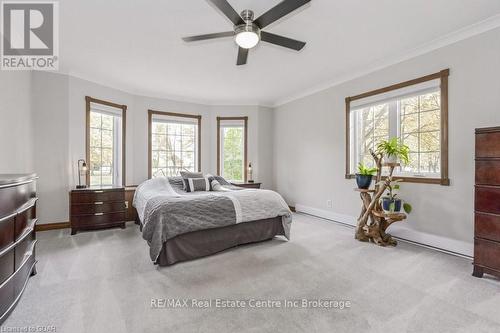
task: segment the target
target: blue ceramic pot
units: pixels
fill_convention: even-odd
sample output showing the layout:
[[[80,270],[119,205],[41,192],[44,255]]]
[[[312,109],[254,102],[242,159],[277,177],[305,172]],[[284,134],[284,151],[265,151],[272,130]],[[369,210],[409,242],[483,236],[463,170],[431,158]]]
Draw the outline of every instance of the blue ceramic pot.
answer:
[[[401,211],[402,201],[401,199],[396,198],[392,199],[389,197],[384,197],[380,200],[382,200],[382,208],[383,210],[388,212],[391,211],[391,203],[394,203],[394,212],[397,213]]]
[[[367,189],[370,187],[372,180],[373,175],[366,175],[356,174],[356,181],[359,189]]]

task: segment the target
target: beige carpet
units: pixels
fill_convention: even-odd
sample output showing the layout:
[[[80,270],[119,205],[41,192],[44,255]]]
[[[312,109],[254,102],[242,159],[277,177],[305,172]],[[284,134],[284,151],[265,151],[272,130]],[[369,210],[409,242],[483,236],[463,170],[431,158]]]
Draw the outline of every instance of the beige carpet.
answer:
[[[478,279],[471,277],[471,261],[403,243],[396,248],[383,248],[355,241],[349,228],[305,215],[295,214],[291,241],[275,240],[236,248],[210,257],[163,268],[156,267],[149,261],[148,248],[135,225],[129,224],[126,230],[116,229],[82,233],[70,237],[68,230],[38,233],[38,273],[30,282],[21,301],[1,328],[35,326],[55,327],[58,332],[334,332],[500,332],[500,282],[492,278]],[[206,309],[186,308],[151,308],[151,300],[160,298],[250,300],[292,300],[311,299],[349,300],[352,306],[348,309],[302,308],[250,308],[226,309],[211,307]]]

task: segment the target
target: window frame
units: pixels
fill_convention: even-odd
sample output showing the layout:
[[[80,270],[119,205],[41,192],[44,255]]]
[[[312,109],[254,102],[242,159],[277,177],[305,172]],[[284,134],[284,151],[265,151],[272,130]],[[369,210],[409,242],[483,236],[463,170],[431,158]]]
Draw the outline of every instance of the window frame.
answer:
[[[122,152],[121,156],[122,162],[122,170],[121,174],[122,182],[122,186],[126,186],[126,114],[127,106],[95,98],[89,96],[85,96],[86,104],[86,161],[90,167],[90,123],[91,103],[104,105],[105,106],[116,108],[121,110],[122,124],[122,148],[121,146]],[[90,171],[86,173],[86,182],[87,186],[90,186]]]
[[[449,172],[448,147],[448,85],[449,69],[445,69],[438,72],[414,79],[377,89],[353,96],[345,97],[345,114],[346,118],[345,137],[346,142],[345,163],[345,178],[348,179],[356,178],[354,174],[350,173],[351,168],[350,163],[351,158],[350,153],[350,105],[353,101],[385,93],[425,82],[440,79],[441,106],[440,125],[440,131],[441,173],[440,177],[411,177],[405,176],[397,177],[405,182],[433,184],[439,184],[445,186],[450,186]]]
[[[244,176],[243,178],[245,183],[247,182],[248,172],[247,174],[248,156],[248,116],[243,116],[239,117],[217,117],[217,174],[221,176],[221,134],[220,136],[221,128],[221,122],[226,121],[244,121],[244,159],[243,164],[244,162],[243,171]]]
[[[157,115],[164,116],[186,118],[193,119],[197,119],[197,123],[198,127],[197,136],[198,140],[197,147],[197,158],[198,172],[201,172],[201,122],[202,116],[200,115],[187,114],[170,112],[153,110],[149,108],[148,113],[148,179],[152,179],[152,129],[153,115]]]

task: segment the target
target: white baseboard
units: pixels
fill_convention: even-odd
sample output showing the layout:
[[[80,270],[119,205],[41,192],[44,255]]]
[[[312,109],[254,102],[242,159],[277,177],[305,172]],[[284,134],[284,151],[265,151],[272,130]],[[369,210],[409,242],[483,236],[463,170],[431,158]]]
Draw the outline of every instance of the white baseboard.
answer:
[[[390,233],[398,239],[405,240],[420,245],[470,258],[473,256],[473,243],[456,240],[423,232],[412,229],[402,224],[397,225],[393,224],[390,229]],[[296,211],[354,227],[356,224],[357,218],[353,216],[338,213],[299,204],[295,204]]]

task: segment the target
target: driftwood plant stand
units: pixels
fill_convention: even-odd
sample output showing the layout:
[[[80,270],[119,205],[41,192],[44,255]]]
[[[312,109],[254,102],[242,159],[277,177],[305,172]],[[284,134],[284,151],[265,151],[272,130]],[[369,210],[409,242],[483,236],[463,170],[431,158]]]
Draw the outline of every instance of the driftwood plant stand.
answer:
[[[406,219],[406,214],[402,213],[385,213],[380,204],[380,199],[386,189],[393,179],[393,174],[395,167],[399,166],[399,163],[386,163],[382,164],[383,155],[370,151],[376,163],[377,172],[374,189],[354,189],[359,192],[363,203],[361,213],[357,221],[357,226],[355,230],[355,238],[360,241],[371,242],[381,246],[396,246],[397,242],[390,234],[386,233],[387,228],[393,223]],[[383,166],[389,168],[389,173],[382,182],[382,170]]]

